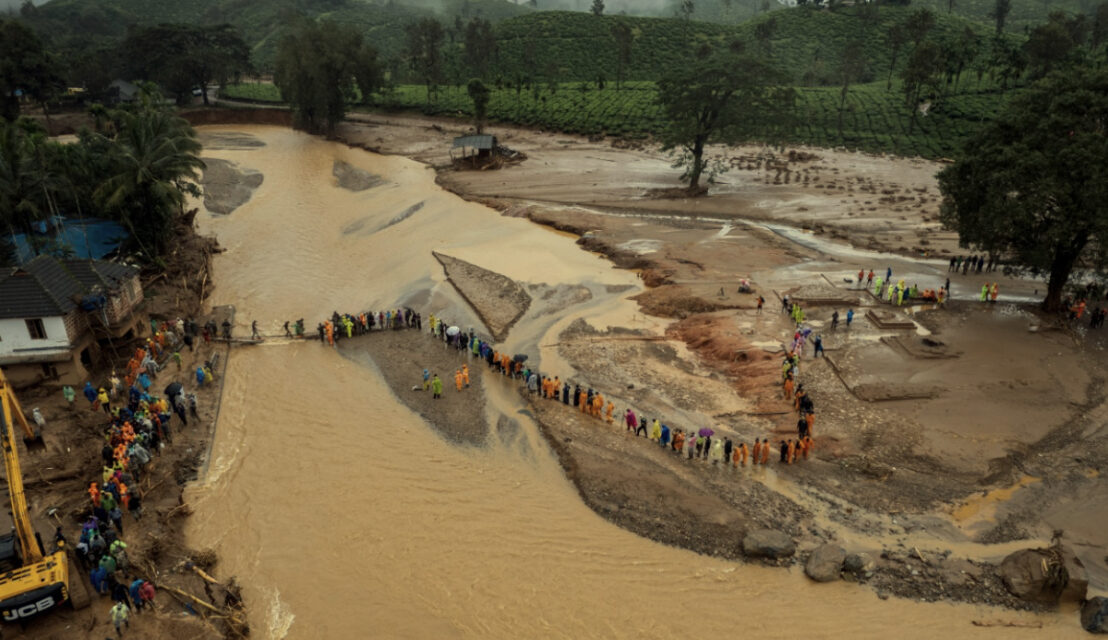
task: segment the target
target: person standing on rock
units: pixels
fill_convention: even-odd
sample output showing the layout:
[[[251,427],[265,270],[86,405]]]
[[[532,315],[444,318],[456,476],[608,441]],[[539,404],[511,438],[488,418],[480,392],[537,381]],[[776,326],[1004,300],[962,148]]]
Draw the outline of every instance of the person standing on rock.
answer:
[[[824,354],[824,348],[821,335],[816,335],[814,342],[814,357],[819,357]],[[837,324],[837,318],[836,321]]]
[[[837,329],[839,322],[839,313],[837,309],[832,314],[831,330],[833,331]]]
[[[762,312],[765,300],[763,296],[759,295],[757,299],[757,313],[761,313]]]
[[[768,438],[763,438],[762,443],[761,462],[762,466],[768,464],[768,461],[770,453],[770,447],[768,442]]]
[[[791,441],[787,442],[783,439],[779,444],[779,461],[782,463],[789,463],[791,456],[789,449]]]
[[[534,395],[538,390],[539,383],[538,382],[538,376],[536,373],[532,372],[529,377],[527,383],[528,390],[531,395]],[[549,382],[544,380],[543,385],[543,397],[546,397],[549,389]]]
[[[614,423],[614,419],[613,415],[615,407],[613,401],[609,400],[606,411],[606,422],[610,425]]]
[[[457,392],[461,392],[463,387],[463,380],[461,370],[457,369],[454,375],[455,382],[456,384],[456,388]]]
[[[851,326],[854,315],[854,310],[849,308],[846,315],[846,325],[849,330]]]
[[[732,458],[732,451],[734,447],[732,442],[730,438],[726,438],[724,442],[723,449],[723,461],[726,463],[730,462]]]
[[[442,382],[437,373],[433,377],[431,385],[433,393],[433,399],[437,399],[441,398],[443,386]]]
[[[755,437],[755,441],[753,445],[752,456],[752,464],[755,465],[759,464],[759,460],[761,455],[762,449],[761,441]]]

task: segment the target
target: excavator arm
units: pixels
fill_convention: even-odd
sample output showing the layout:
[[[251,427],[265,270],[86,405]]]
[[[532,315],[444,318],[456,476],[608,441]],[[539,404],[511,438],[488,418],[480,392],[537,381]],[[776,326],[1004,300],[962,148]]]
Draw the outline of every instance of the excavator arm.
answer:
[[[69,564],[66,552],[63,548],[47,555],[33,528],[28,510],[17,446],[14,423],[18,420],[28,433],[30,430],[14,392],[0,371],[0,448],[3,454],[13,525],[13,533],[0,535],[0,561],[4,565],[0,574],[0,620],[6,623],[24,620],[51,609],[70,599],[69,582]]]
[[[0,416],[2,431],[0,435],[0,443],[2,447],[14,528],[22,550],[23,564],[35,563],[43,559],[43,554],[35,537],[27,507],[22,475],[15,438],[13,421],[17,419],[22,422],[26,430],[30,430],[16,397],[6,379],[0,373]]]

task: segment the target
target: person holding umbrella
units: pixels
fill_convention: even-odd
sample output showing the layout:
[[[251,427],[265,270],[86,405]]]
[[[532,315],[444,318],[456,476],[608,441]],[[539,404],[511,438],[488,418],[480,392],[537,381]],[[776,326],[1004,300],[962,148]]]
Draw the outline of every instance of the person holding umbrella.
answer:
[[[703,448],[698,447],[698,453],[700,453],[702,458],[707,459],[709,454],[712,443],[711,436],[714,435],[714,430],[707,427],[703,427],[698,430],[698,434],[703,441]],[[698,443],[701,441],[698,438]]]

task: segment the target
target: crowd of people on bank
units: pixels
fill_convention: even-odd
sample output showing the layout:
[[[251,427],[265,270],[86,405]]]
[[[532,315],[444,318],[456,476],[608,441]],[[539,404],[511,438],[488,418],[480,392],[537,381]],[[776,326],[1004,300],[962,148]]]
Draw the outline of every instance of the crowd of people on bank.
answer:
[[[87,485],[87,513],[74,544],[70,545],[60,525],[55,533],[55,546],[70,547],[79,569],[87,575],[95,593],[112,598],[111,621],[120,635],[129,626],[130,616],[155,606],[157,590],[154,584],[138,575],[127,557],[128,544],[124,539],[127,515],[135,522],[143,518],[143,491],[139,488],[150,468],[166,447],[172,445],[176,424],[186,428],[190,417],[199,419],[197,396],[176,382],[170,382],[160,395],[152,387],[172,361],[180,373],[182,367],[181,348],[191,349],[201,329],[191,320],[178,319],[175,323],[151,321],[152,337],[132,354],[122,377],[113,372],[105,385],[98,388],[89,381],[84,385],[83,394],[91,411],[104,413],[107,419],[102,428],[101,469],[99,477]],[[214,364],[209,361],[196,369],[199,386],[212,381]],[[73,390],[68,386],[63,388],[63,395],[71,406],[75,401]]]

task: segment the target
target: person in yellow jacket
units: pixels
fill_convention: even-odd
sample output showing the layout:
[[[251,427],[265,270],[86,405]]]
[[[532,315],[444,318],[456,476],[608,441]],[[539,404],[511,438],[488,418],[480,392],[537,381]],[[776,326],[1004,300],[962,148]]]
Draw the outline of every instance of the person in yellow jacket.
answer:
[[[98,392],[97,398],[99,402],[101,407],[106,413],[110,414],[110,400],[107,392],[105,388],[100,388]]]
[[[650,440],[657,442],[661,439],[661,425],[658,419],[656,417],[652,423]]]
[[[468,388],[470,385],[470,375],[467,363],[463,365],[461,370],[464,386]]]

